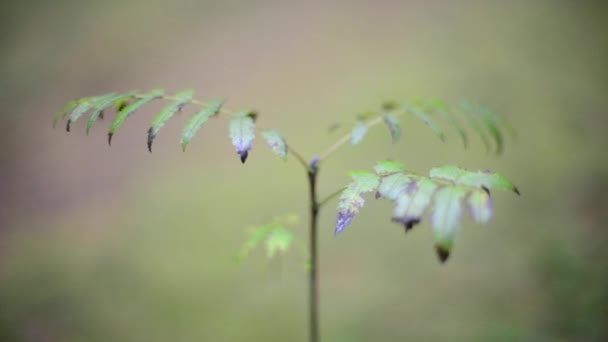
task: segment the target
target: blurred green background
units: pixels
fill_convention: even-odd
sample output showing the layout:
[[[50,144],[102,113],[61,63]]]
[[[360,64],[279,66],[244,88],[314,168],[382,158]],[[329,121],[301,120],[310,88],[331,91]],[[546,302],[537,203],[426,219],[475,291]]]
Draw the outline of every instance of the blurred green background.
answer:
[[[239,265],[232,260],[244,240],[247,226],[268,222],[273,216],[288,213],[307,214],[306,178],[294,159],[283,165],[258,139],[246,165],[242,166],[228,141],[225,120],[209,122],[194,140],[186,154],[179,149],[179,132],[187,116],[176,117],[158,136],[153,155],[145,150],[146,131],[157,104],[132,116],[108,149],[103,121],[87,139],[80,124],[70,134],[50,128],[51,117],[71,98],[137,88],[196,89],[200,98],[228,97],[228,107],[260,109],[260,125],[276,127],[307,157],[324,149],[340,135],[326,129],[336,122],[349,126],[355,113],[376,108],[383,100],[430,97],[474,99],[505,115],[520,132],[500,157],[486,153],[478,139],[465,151],[454,133],[444,145],[418,121],[405,122],[402,142],[393,146],[383,128],[378,128],[357,148],[346,147],[323,167],[320,182],[322,196],[347,182],[349,169],[369,169],[377,159],[394,158],[423,173],[433,166],[448,164],[500,171],[520,186],[522,197],[501,193],[495,196],[496,215],[489,227],[479,227],[466,220],[450,261],[443,267],[436,260],[427,223],[405,236],[401,228],[389,222],[390,204],[372,201],[343,235],[333,237],[334,202],[321,213],[321,330],[325,341],[608,341],[608,230],[608,163],[605,158],[608,97],[608,7],[605,2],[533,1],[297,1],[3,1],[0,10],[0,300],[0,341],[304,341],[306,337],[306,275],[297,252],[269,264],[261,252]],[[305,221],[294,229],[301,242],[306,239]]]

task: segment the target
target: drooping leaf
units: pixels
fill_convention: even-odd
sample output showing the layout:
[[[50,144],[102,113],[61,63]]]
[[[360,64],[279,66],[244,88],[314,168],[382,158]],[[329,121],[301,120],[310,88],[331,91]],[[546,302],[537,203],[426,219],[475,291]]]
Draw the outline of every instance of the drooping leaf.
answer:
[[[481,139],[487,151],[490,151],[490,143],[485,133],[479,124],[472,116],[473,115],[467,112],[466,112],[461,109],[455,109],[451,112],[453,112],[457,114],[467,122],[479,136]]]
[[[442,167],[434,168],[429,172],[430,177],[444,179],[452,182],[456,184],[485,189],[489,191],[491,189],[498,189],[510,191],[520,194],[516,186],[509,180],[501,174],[489,171],[468,171],[468,170],[453,166],[444,166]]]
[[[184,105],[191,102],[194,94],[194,90],[186,90],[176,94],[175,99],[161,110],[153,120],[150,127],[148,131],[148,137],[147,142],[148,150],[151,152],[152,145],[155,138],[160,130],[171,117],[176,113],[182,109]]]
[[[430,116],[425,113],[417,107],[408,105],[404,108],[411,113],[426,124],[426,125],[430,127],[431,129],[440,140],[445,141],[445,137],[443,132],[439,126]]]
[[[86,134],[88,135],[91,129],[94,124],[102,115],[103,111],[114,103],[124,100],[128,100],[133,96],[134,92],[128,92],[130,93],[115,95],[101,101],[94,106],[92,113],[89,118],[87,122],[86,129]]]
[[[55,128],[57,123],[58,122],[63,118],[79,104],[83,99],[75,99],[77,100],[72,100],[65,105],[55,116],[53,122],[53,128]]]
[[[401,172],[406,170],[406,168],[402,163],[391,160],[381,160],[383,161],[378,161],[374,167],[374,171],[379,175],[388,174],[397,172]]]
[[[401,134],[401,130],[399,120],[396,116],[390,113],[384,113],[383,116],[383,120],[389,129],[392,139],[393,143],[397,143],[400,138]]]
[[[423,178],[418,180],[410,185],[407,192],[397,198],[397,204],[393,212],[393,221],[403,224],[407,231],[420,222],[425,212],[431,203],[434,194],[438,187],[438,185],[430,179]]]
[[[445,104],[441,101],[436,99],[431,100],[427,102],[428,107],[429,106],[442,117],[444,121],[445,121],[458,133],[460,137],[463,142],[464,147],[466,148],[468,144],[468,140],[467,135],[465,131],[458,123],[448,111],[449,110]]]
[[[437,254],[441,262],[445,262],[448,258],[452,249],[454,240],[459,228],[462,214],[461,202],[466,193],[462,188],[453,186],[448,186],[438,190],[435,196],[434,203],[434,209],[431,215],[431,224],[433,229],[435,240],[435,246]]]
[[[202,125],[211,117],[215,116],[219,113],[224,102],[224,100],[217,100],[209,102],[208,106],[203,108],[198,112],[193,115],[188,121],[185,126],[182,134],[181,141],[182,150],[185,151],[188,145],[191,140],[196,134]]]
[[[142,96],[142,97],[126,106],[118,113],[116,117],[111,124],[108,133],[108,143],[111,144],[112,138],[119,127],[123,124],[125,120],[137,110],[154,100],[164,95],[164,89],[155,89]]]
[[[499,155],[503,149],[503,141],[501,133],[498,128],[494,122],[492,117],[482,110],[477,106],[467,101],[463,101],[461,105],[464,111],[468,113],[470,116],[474,116],[478,118],[486,129],[486,130],[494,140],[496,146],[496,150]]]
[[[229,130],[232,143],[243,164],[246,160],[249,152],[252,146],[255,135],[254,126],[254,113],[248,111],[238,113],[230,122]]]
[[[341,195],[338,209],[335,234],[339,234],[344,228],[348,226],[352,219],[358,212],[364,203],[363,194],[376,190],[379,184],[379,177],[373,173],[362,171],[355,171],[350,174],[354,181],[345,188]]]
[[[283,138],[280,133],[275,130],[265,130],[260,133],[274,153],[278,155],[281,159],[286,160],[287,158],[287,146]]]
[[[471,216],[475,222],[483,224],[487,224],[492,217],[493,211],[492,206],[492,202],[490,196],[486,191],[482,190],[478,190],[470,193],[467,200],[470,211]]]
[[[267,257],[270,258],[274,257],[277,252],[283,253],[287,252],[292,242],[293,238],[293,233],[289,230],[282,227],[278,227],[271,231],[266,239],[266,247]]]
[[[355,125],[351,133],[351,143],[352,145],[356,145],[360,143],[362,141],[366,134],[368,130],[368,126],[363,121],[359,120],[355,123]]]
[[[66,126],[66,131],[70,133],[71,125],[74,123],[85,113],[93,108],[100,101],[102,101],[109,96],[113,96],[115,94],[108,94],[100,96],[91,97],[86,100],[79,103],[73,110],[69,116]]]

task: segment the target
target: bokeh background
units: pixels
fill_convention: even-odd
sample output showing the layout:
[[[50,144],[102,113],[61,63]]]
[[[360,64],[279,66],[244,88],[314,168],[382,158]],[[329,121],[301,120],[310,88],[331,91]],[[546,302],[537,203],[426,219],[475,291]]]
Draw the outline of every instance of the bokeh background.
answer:
[[[0,16],[0,341],[304,341],[306,337],[306,276],[301,255],[295,252],[268,263],[262,250],[238,265],[233,258],[246,236],[246,226],[266,223],[276,215],[294,213],[306,217],[307,198],[305,176],[294,159],[282,164],[258,139],[246,165],[241,165],[227,138],[226,120],[215,120],[203,128],[185,154],[179,148],[179,132],[188,115],[174,118],[157,138],[153,155],[145,150],[146,131],[158,104],[130,118],[108,149],[103,121],[88,138],[80,124],[69,134],[51,127],[52,116],[70,99],[94,94],[162,86],[173,91],[193,87],[201,98],[228,97],[228,107],[260,109],[260,124],[277,128],[307,157],[324,149],[351,125],[355,113],[376,108],[385,100],[430,97],[474,99],[505,115],[518,130],[517,138],[508,140],[504,155],[488,154],[477,138],[466,151],[453,133],[444,144],[415,119],[405,122],[402,142],[392,146],[384,128],[376,128],[358,148],[345,147],[323,166],[319,192],[326,194],[348,181],[347,170],[370,168],[377,159],[394,158],[421,172],[438,165],[455,164],[471,168],[499,170],[517,183],[523,196],[496,193],[496,215],[489,227],[479,227],[466,220],[451,259],[442,267],[435,258],[427,223],[407,235],[388,220],[391,205],[373,200],[343,235],[333,237],[334,202],[321,214],[321,331],[325,341],[604,341],[608,339],[608,228],[608,164],[606,157],[608,118],[608,6],[599,1],[293,1],[2,1]],[[305,220],[294,229],[299,242],[306,242]],[[341,131],[330,133],[328,127],[341,122]]]

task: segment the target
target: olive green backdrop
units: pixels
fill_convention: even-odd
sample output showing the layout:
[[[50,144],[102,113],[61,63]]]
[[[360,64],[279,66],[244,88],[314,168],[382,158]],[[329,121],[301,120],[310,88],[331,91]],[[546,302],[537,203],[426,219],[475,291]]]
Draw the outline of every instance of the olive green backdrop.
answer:
[[[334,238],[335,202],[323,209],[320,234],[322,335],[325,341],[602,341],[608,337],[608,270],[607,266],[608,164],[606,160],[608,89],[608,8],[602,2],[530,1],[157,1],[2,1],[0,18],[0,341],[304,341],[306,337],[306,275],[298,252],[267,263],[261,251],[239,265],[233,261],[249,225],[265,223],[274,216],[293,212],[304,217],[295,230],[300,243],[306,241],[307,188],[304,174],[294,159],[282,164],[258,139],[244,167],[228,142],[226,120],[210,121],[182,154],[178,137],[187,114],[172,120],[157,138],[153,155],[145,151],[146,131],[158,104],[130,118],[108,149],[105,133],[108,119],[96,126],[88,138],[80,124],[70,134],[50,128],[53,115],[70,99],[99,93],[164,86],[173,91],[193,87],[201,98],[227,97],[229,108],[258,108],[262,125],[279,129],[308,158],[331,144],[341,133],[329,133],[327,128],[338,122],[346,132],[356,112],[374,109],[384,100],[429,97],[474,99],[505,115],[518,130],[518,138],[509,140],[502,157],[486,153],[480,140],[474,138],[466,151],[454,133],[442,144],[426,126],[414,120],[403,122],[403,141],[393,146],[384,127],[376,128],[358,148],[346,147],[325,164],[320,176],[320,194],[327,194],[348,181],[347,170],[370,168],[377,159],[394,158],[421,172],[443,163],[500,171],[518,184],[523,196],[495,193],[496,217],[487,228],[466,220],[451,259],[442,267],[435,259],[429,227],[425,222],[408,235],[389,221],[390,204],[371,201],[344,234]]]

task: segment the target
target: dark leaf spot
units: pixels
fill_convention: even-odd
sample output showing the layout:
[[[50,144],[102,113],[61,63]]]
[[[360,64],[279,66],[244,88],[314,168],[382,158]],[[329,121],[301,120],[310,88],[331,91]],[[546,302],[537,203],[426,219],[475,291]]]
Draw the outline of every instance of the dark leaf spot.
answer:
[[[69,132],[70,132],[71,125],[71,121],[69,118],[66,125],[66,131]]]
[[[441,263],[445,263],[449,257],[450,255],[450,251],[440,246],[436,245],[435,247],[436,253]]]
[[[238,154],[240,155],[240,159],[242,163],[246,163],[245,162],[248,156],[248,151],[244,150],[246,151],[239,151]]]
[[[108,133],[108,143],[111,147],[112,137],[113,139],[113,133]]]
[[[153,129],[151,126],[148,131],[147,146],[150,153],[152,152],[152,145],[155,138],[155,136],[153,133]]]

